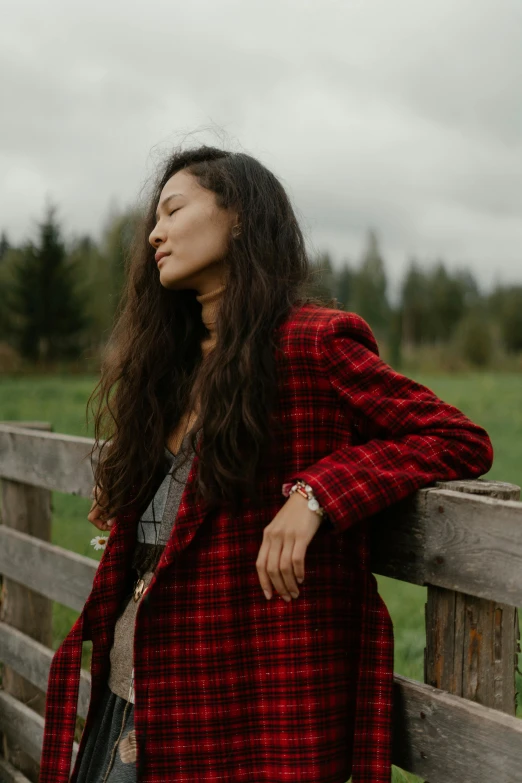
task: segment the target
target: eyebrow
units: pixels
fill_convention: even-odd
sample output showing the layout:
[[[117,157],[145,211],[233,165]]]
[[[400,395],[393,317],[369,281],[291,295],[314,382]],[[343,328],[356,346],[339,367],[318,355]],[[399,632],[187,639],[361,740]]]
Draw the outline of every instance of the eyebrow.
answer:
[[[178,196],[182,196],[184,194],[178,193],[174,193],[164,198],[162,202],[161,201],[159,207],[163,206],[171,199]],[[156,220],[160,219],[159,218],[159,213],[157,210],[156,215]]]

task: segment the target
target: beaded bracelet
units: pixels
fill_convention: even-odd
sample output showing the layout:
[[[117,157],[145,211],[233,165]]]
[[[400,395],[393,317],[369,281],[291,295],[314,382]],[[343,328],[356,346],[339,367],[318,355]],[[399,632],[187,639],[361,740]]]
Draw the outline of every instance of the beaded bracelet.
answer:
[[[312,488],[302,480],[297,480],[292,486],[291,482],[284,483],[282,487],[282,494],[286,497],[288,497],[295,492],[299,492],[304,497],[308,500],[308,507],[315,512],[322,518],[325,516],[325,511],[319,504],[319,503],[313,492]]]

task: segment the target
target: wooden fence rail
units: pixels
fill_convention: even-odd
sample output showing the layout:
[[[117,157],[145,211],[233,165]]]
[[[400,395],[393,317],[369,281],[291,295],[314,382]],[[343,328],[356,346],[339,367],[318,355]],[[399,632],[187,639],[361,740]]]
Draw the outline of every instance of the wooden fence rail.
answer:
[[[519,488],[509,483],[481,481],[442,482],[421,491],[375,517],[372,527],[372,572],[427,587],[425,671],[424,684],[395,674],[394,735],[394,763],[432,783],[512,783],[522,779],[522,721],[515,717],[515,673],[519,637],[516,606],[522,606],[522,506]],[[90,498],[93,480],[89,459],[92,440],[52,433],[28,423],[26,427],[0,424],[0,477],[3,499],[0,532],[0,573],[8,585],[15,584],[49,602],[56,601],[80,612],[91,589],[98,562],[55,546],[30,529],[21,517],[30,513],[28,502],[18,505],[16,515],[5,497],[16,491],[17,502],[26,493],[58,491]],[[0,781],[23,783],[35,776],[42,749],[43,713],[5,684],[0,693],[0,731],[4,736],[4,759],[0,758]],[[45,693],[53,653],[49,641],[43,641],[34,616],[15,623],[3,611],[0,615],[0,661],[39,693]],[[90,675],[82,669],[77,714],[86,717],[90,695]],[[78,748],[74,743],[73,764]]]

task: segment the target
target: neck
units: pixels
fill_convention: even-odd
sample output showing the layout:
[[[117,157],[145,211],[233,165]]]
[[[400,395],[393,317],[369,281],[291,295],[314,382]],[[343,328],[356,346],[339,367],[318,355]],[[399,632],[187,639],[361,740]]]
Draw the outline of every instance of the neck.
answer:
[[[210,332],[209,336],[204,339],[201,344],[203,355],[206,356],[211,349],[215,346],[217,339],[216,324],[218,312],[226,286],[227,285],[223,284],[218,287],[204,294],[196,296],[197,301],[201,304],[202,308],[201,315],[203,323]]]

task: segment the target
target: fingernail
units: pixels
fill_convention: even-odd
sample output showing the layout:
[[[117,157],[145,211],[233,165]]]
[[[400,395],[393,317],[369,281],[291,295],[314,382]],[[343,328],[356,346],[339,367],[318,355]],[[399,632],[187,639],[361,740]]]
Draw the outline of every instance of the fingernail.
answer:
[[[113,520],[109,520],[107,523],[107,525],[110,529],[113,525]]]
[[[288,595],[282,595],[282,598],[287,602],[291,601],[291,597]]]
[[[293,597],[292,598],[296,599],[298,597],[298,593],[294,592],[292,592],[289,594]]]
[[[269,600],[271,599],[271,595],[267,590],[263,590],[264,593],[267,600]]]
[[[304,578],[302,577],[297,577],[297,580],[300,585],[304,580]]]

